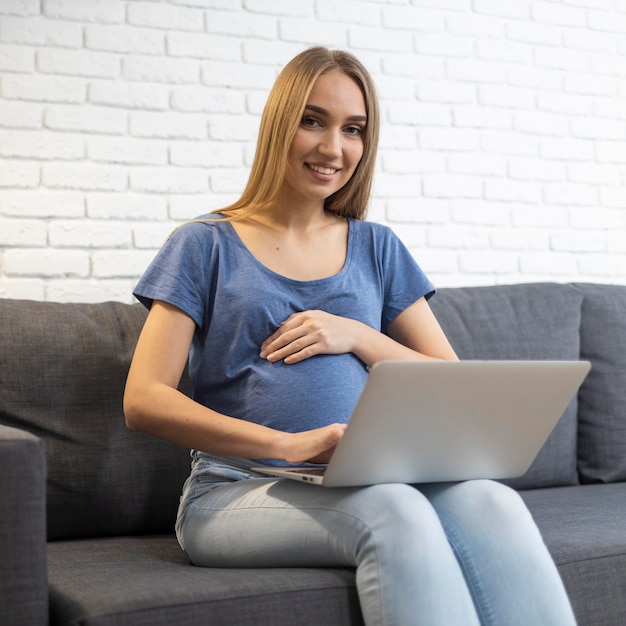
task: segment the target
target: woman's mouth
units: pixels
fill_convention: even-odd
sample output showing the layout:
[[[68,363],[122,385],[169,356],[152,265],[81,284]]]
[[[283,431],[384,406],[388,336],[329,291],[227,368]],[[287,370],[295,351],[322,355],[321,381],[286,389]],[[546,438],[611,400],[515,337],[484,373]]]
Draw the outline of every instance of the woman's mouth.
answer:
[[[306,163],[306,166],[310,169],[320,174],[325,175],[332,175],[336,173],[339,169],[319,166],[312,164]]]

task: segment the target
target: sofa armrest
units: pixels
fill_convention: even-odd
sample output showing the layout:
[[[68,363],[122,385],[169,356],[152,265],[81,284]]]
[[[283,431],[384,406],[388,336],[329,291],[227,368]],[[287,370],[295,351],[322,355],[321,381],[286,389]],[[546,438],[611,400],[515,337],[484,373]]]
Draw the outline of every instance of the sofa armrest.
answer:
[[[46,533],[46,459],[43,441],[30,433],[0,424],[0,623],[15,626],[45,626],[48,622],[48,599]]]

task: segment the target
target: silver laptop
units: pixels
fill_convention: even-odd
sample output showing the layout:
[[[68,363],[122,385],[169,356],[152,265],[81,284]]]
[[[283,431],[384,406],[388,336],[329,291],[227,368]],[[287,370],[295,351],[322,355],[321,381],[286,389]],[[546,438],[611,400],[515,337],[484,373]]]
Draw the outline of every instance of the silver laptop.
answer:
[[[268,475],[286,477],[329,487],[352,486],[394,482],[411,483],[458,481],[481,478],[500,479],[516,477],[525,474],[591,368],[587,361],[470,361],[448,362],[382,361],[373,367],[344,434],[327,467],[254,467],[255,471]]]

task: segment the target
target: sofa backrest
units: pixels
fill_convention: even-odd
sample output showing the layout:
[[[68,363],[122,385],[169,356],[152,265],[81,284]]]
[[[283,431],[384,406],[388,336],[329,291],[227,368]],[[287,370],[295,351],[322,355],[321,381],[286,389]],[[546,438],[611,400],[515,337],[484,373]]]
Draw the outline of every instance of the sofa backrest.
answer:
[[[143,306],[118,303],[76,304],[47,303],[0,299],[0,422],[29,431],[44,439],[48,464],[47,504],[49,540],[97,536],[171,532],[182,485],[189,471],[189,451],[148,435],[131,432],[126,428],[122,408],[122,399],[126,376],[138,335],[146,315]]]
[[[576,284],[583,295],[581,326],[581,358],[591,361],[592,368],[579,393],[578,446],[578,466],[581,483],[626,481],[626,286],[616,285]]]
[[[431,305],[444,330],[461,359],[556,360],[578,360],[580,356],[579,330],[581,321],[582,293],[573,286],[548,283],[441,289],[431,300]],[[518,489],[577,484],[577,402],[576,397],[571,403],[527,473],[521,477],[504,481]]]
[[[66,304],[0,299],[0,423],[26,430],[44,439],[48,464],[48,537],[54,539],[172,532],[181,487],[189,472],[189,451],[148,435],[130,432],[125,426],[121,400],[130,360],[146,313],[142,306],[118,303]],[[588,359],[593,363],[591,372],[527,474],[510,482],[517,489],[595,482],[626,481],[626,286],[537,284],[441,289],[431,300],[432,307],[461,359]],[[190,383],[185,376],[180,388],[189,395]]]

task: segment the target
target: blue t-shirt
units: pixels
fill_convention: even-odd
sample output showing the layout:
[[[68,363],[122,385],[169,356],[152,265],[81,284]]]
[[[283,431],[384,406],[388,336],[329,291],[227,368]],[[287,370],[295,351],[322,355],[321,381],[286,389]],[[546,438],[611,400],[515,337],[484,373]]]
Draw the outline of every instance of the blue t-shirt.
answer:
[[[189,369],[196,401],[223,414],[247,420],[283,431],[296,432],[348,420],[367,377],[367,368],[354,354],[318,355],[290,366],[281,361],[273,363],[259,357],[261,345],[290,314],[305,310],[318,309],[337,315],[358,320],[384,333],[390,322],[408,306],[423,296],[429,297],[435,290],[407,249],[387,226],[350,219],[346,262],[338,274],[318,280],[297,281],[278,274],[258,261],[245,246],[229,222],[215,220],[215,216],[202,216],[210,221],[189,223],[176,230],[157,255],[136,286],[134,294],[148,309],[154,300],[166,301],[187,313],[197,325],[190,352]]]

